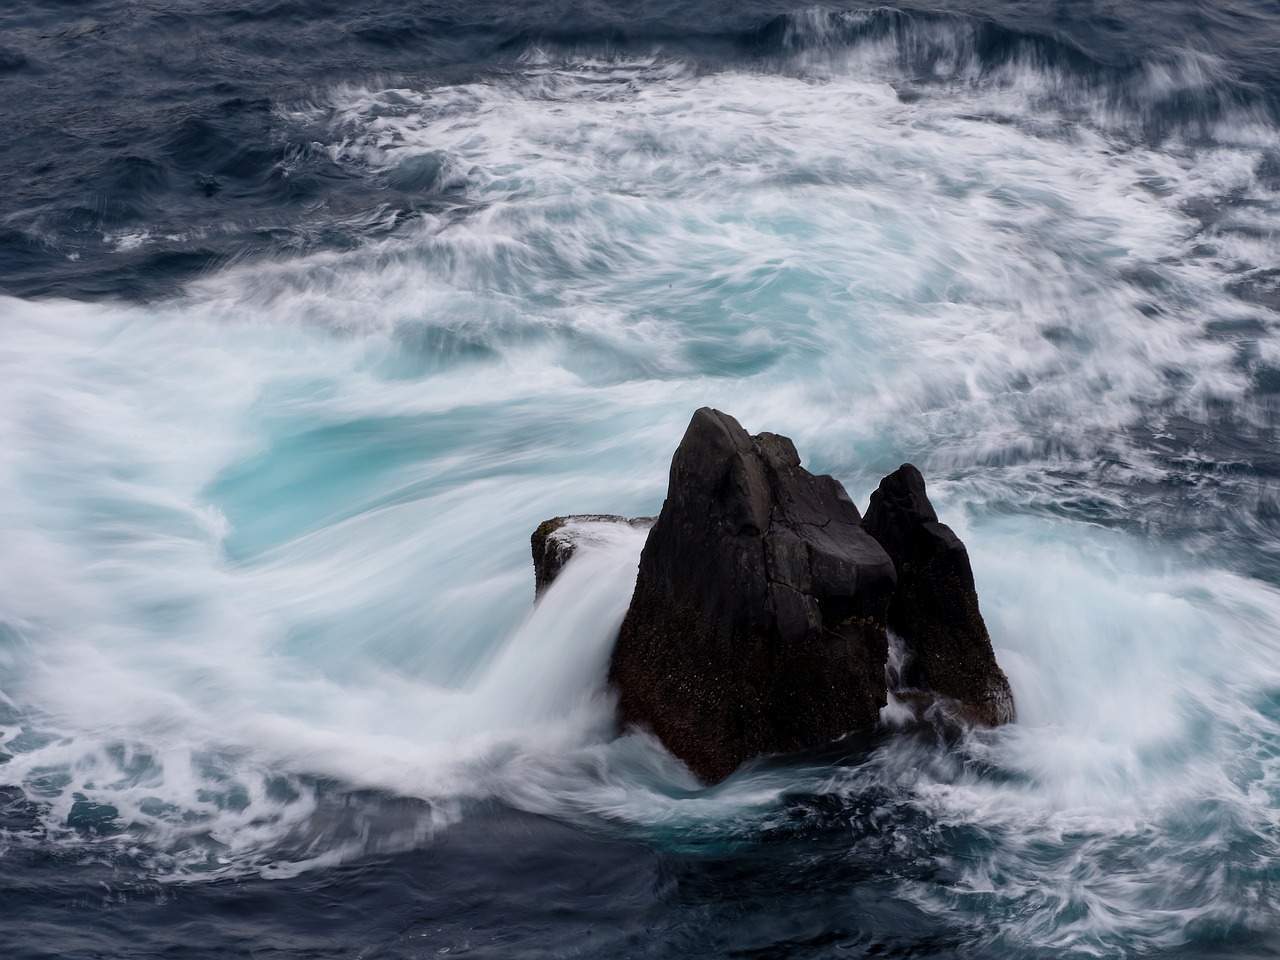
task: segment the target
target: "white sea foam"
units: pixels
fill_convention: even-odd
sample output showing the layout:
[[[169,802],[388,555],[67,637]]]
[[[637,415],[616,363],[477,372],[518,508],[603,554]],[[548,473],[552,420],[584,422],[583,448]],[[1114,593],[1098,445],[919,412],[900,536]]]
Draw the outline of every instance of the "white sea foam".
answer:
[[[1269,264],[1277,197],[1253,172],[1277,134],[1244,118],[1207,145],[1131,137],[1138,118],[1078,95],[1070,118],[1053,113],[1069,92],[1052,72],[1015,64],[995,80],[953,63],[905,99],[893,49],[835,46],[798,55],[779,73],[699,73],[665,60],[569,62],[533,54],[516,80],[418,90],[335,90],[299,112],[331,131],[330,156],[377,179],[428,162],[453,206],[355,251],[238,265],[193,283],[183,298],[147,307],[1,302],[0,385],[0,657],[6,780],[22,784],[56,834],[88,803],[107,804],[163,870],[290,871],[426,841],[471,798],[495,798],[556,817],[618,822],[656,837],[744,836],[768,823],[787,793],[875,794],[947,831],[982,833],[947,882],[903,888],[927,910],[987,911],[1017,943],[1105,954],[1116,941],[1173,947],[1189,924],[1276,916],[1265,873],[1275,862],[1279,598],[1271,587],[1228,570],[1183,562],[1172,545],[1093,528],[1058,502],[1091,499],[1159,527],[1154,505],[1125,498],[1168,470],[1130,431],[1174,414],[1201,421],[1226,404],[1243,424],[1266,428],[1235,338],[1205,336],[1209,322],[1257,324],[1259,358],[1276,360],[1269,314],[1225,291],[1241,269]],[[627,528],[577,559],[534,611],[526,536],[542,518],[570,512],[655,513],[670,456],[691,410],[707,402],[734,413],[751,429],[790,433],[811,465],[837,474],[862,501],[879,475],[908,458],[924,467],[943,515],[969,542],[991,631],[1018,698],[1020,725],[946,753],[902,737],[850,769],[751,770],[706,792],[647,736],[614,737],[603,672],[643,536]],[[422,799],[424,811],[383,829],[347,822],[324,805],[333,783]],[[1207,228],[1192,213],[1228,194],[1255,202]],[[1214,870],[1229,835],[1245,838],[1233,878]],[[1118,489],[1087,467],[1117,449]],[[1155,87],[1202,82],[1152,73]]]

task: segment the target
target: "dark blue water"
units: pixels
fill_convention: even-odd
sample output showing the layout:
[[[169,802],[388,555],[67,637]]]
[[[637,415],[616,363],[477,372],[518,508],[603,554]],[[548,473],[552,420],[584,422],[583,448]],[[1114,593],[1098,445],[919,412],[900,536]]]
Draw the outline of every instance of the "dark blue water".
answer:
[[[2,209],[1,289],[16,295],[146,299],[174,294],[183,282],[242,258],[348,246],[458,201],[428,174],[391,184],[355,175],[315,148],[314,130],[281,122],[274,110],[340,84],[429,85],[518,75],[530,49],[543,48],[563,57],[660,53],[687,60],[696,69],[786,69],[787,56],[808,45],[850,44],[876,37],[906,38],[900,50],[904,78],[925,76],[958,45],[980,73],[997,74],[1012,61],[1060,70],[1084,96],[1126,102],[1142,117],[1137,130],[1154,137],[1197,131],[1241,103],[1272,116],[1280,77],[1273,54],[1280,36],[1274,3],[1172,4],[1154,16],[1144,9],[1085,3],[924,4],[905,8],[876,7],[872,17],[819,38],[796,28],[796,13],[829,16],[841,9],[800,4],[648,4],[642,12],[611,4],[244,4],[96,2],[17,6],[3,13],[4,46],[0,49],[7,178]],[[1133,80],[1145,64],[1176,60],[1190,51],[1210,57],[1214,84],[1153,99]],[[110,236],[140,231],[177,237],[124,257],[110,255]],[[384,204],[387,216],[357,232],[335,224]],[[1280,178],[1280,156],[1267,155],[1262,174]]]
[[[0,9],[0,958],[303,957],[1271,957],[1280,947],[1280,4],[1001,2],[875,7],[688,3],[88,2]],[[603,674],[642,541],[624,530],[585,550],[534,611],[527,536],[542,518],[572,512],[654,514],[688,412],[707,402],[795,439],[808,466],[839,476],[858,502],[903,459],[921,464],[943,516],[969,543],[986,618],[1019,704],[1019,724],[947,744],[908,730],[798,758],[769,758],[706,790],[648,736],[617,729]]]

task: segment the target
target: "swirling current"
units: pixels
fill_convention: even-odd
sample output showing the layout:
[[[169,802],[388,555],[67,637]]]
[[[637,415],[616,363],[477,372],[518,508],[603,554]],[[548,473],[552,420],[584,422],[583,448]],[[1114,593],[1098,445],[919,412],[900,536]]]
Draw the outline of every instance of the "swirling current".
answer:
[[[1280,4],[1013,2],[871,6],[663,1],[654,4],[240,0],[86,0],[0,9],[0,883],[4,958],[845,957],[1263,957],[1280,955],[1280,67]],[[655,514],[684,423],[703,404],[795,439],[808,468],[837,476],[859,504],[903,460],[922,467],[941,516],[966,539],[992,641],[1019,703],[1018,723],[944,744],[916,731],[753,764],[707,789],[644,732],[618,730],[604,673],[645,533],[626,528],[586,548],[535,607],[527,537],[541,519],[570,512]]]

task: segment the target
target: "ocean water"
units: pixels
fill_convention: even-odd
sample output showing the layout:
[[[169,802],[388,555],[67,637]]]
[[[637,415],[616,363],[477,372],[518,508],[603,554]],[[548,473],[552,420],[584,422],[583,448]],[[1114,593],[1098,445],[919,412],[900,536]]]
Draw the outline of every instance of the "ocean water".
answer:
[[[270,0],[84,0],[0,9],[0,958],[687,958],[1280,956],[1280,118],[1280,6],[1274,2],[1002,2],[863,7],[764,3],[410,3]],[[705,404],[794,439],[809,469],[835,474],[861,506],[882,475],[908,460],[921,466],[940,514],[968,543],[985,617],[1018,702],[1018,724],[943,744],[914,731],[751,765],[706,789],[648,735],[617,729],[604,671],[631,589],[644,533],[622,528],[586,548],[535,607],[528,537],[539,521],[564,512],[656,513],[671,454],[693,409]]]

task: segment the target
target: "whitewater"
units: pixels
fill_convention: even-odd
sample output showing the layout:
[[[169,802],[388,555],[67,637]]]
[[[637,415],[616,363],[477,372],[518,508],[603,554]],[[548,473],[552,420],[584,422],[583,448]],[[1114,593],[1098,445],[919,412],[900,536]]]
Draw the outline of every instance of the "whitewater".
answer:
[[[414,858],[444,865],[423,884],[437,913],[333,931],[304,949],[264,934],[201,934],[208,955],[385,956],[845,956],[1274,956],[1280,944],[1280,483],[1276,236],[1280,221],[1280,124],[1221,54],[1180,48],[1114,69],[1089,68],[1046,42],[1014,39],[995,57],[972,19],[816,9],[772,22],[764,55],[700,57],[668,46],[526,40],[500,70],[430,82],[345,78],[269,104],[273,186],[323,174],[360,187],[309,194],[297,208],[117,224],[89,235],[45,231],[59,272],[222,242],[232,252],[148,295],[5,295],[0,302],[0,875],[14,892],[51,862],[70,892],[13,894],[31,920],[10,930],[12,956],[155,956],[169,943],[163,903],[212,904],[233,889],[292,914],[314,890],[414,885],[388,877]],[[874,747],[752,765],[705,789],[647,733],[617,730],[605,674],[646,531],[602,531],[535,606],[528,536],[541,520],[567,513],[656,514],[672,453],[692,410],[705,404],[795,440],[809,470],[837,476],[861,508],[879,478],[908,460],[923,470],[940,515],[967,542],[987,625],[1018,702],[1018,723],[948,744],[905,730]],[[72,907],[114,917],[100,938],[41,944]],[[554,923],[523,899],[486,914],[479,891],[548,885]]]

